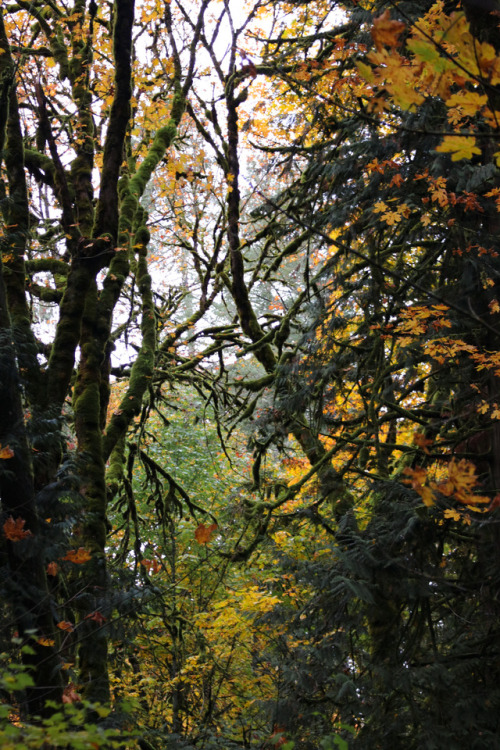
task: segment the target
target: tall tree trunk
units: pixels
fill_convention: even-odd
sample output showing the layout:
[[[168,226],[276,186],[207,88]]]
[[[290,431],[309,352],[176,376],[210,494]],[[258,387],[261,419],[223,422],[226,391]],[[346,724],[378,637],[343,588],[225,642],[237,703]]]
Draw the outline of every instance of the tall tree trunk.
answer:
[[[29,648],[23,652],[23,662],[32,667],[33,686],[27,688],[22,707],[26,716],[47,714],[46,701],[60,702],[62,695],[61,662],[57,650],[57,642],[50,596],[47,585],[43,555],[44,547],[40,521],[36,511],[31,451],[27,436],[21,397],[22,392],[6,301],[6,293],[0,266],[0,445],[7,456],[0,460],[0,495],[4,541],[6,549],[10,579],[7,587],[9,607],[20,637]]]

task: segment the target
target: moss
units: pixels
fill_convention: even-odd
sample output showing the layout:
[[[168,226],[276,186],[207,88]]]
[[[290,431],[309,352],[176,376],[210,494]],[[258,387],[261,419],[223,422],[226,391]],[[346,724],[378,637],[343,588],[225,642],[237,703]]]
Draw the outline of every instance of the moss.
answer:
[[[163,157],[167,149],[173,142],[177,134],[177,122],[171,119],[167,125],[159,129],[156,134],[148,153],[130,182],[130,192],[138,198],[142,196],[152,174],[155,169]]]
[[[102,666],[107,664],[108,654],[107,637],[103,628],[91,620],[84,618],[79,624],[80,645],[78,657],[79,673],[79,679],[82,685],[82,696],[88,700],[97,703],[105,704],[109,703],[110,697],[109,683],[105,667]]]
[[[253,380],[249,381],[236,381],[234,384],[235,386],[240,387],[253,392],[259,392],[270,385],[274,380],[276,376],[273,372],[264,376],[258,379]]]
[[[8,200],[4,202],[3,212],[5,221],[4,232],[0,246],[3,262],[8,304],[16,346],[16,351],[20,370],[23,374],[25,388],[31,404],[38,404],[44,385],[37,357],[38,350],[31,326],[31,316],[26,297],[26,272],[24,259],[30,228],[30,222],[28,196],[24,165],[24,146],[15,88],[10,87],[2,90],[10,92],[7,101],[3,102],[0,123],[3,119],[0,141],[6,136],[6,146],[4,150],[4,156],[8,185]],[[4,51],[0,58],[0,79],[6,83],[6,77],[12,69],[12,62],[2,22],[0,29],[0,48]]]
[[[128,248],[130,243],[130,238],[132,233],[136,213],[139,206],[139,202],[137,198],[130,190],[130,181],[128,176],[123,176],[120,180],[118,188],[120,200],[120,214],[118,228],[118,244],[120,248]]]
[[[63,292],[59,290],[44,286],[31,282],[28,286],[29,292],[35,297],[46,303],[54,303],[58,304],[61,300],[63,296]]]
[[[123,481],[125,461],[125,436],[122,435],[113,448],[110,454],[108,468],[106,474],[107,500],[110,501],[116,494]]]
[[[136,230],[134,240],[134,247],[141,246],[147,246],[150,241],[150,233],[149,229],[145,226],[141,226]]]
[[[154,370],[156,343],[156,328],[154,310],[154,304],[151,291],[151,280],[148,270],[146,256],[146,248],[143,244],[139,249],[137,265],[136,281],[142,297],[142,314],[141,323],[142,343],[140,351],[132,367],[128,388],[117,411],[110,420],[103,443],[103,447],[105,460],[110,456],[115,447],[122,439],[131,421],[140,411],[144,394],[151,382]]]
[[[119,214],[119,205],[117,183],[122,163],[126,136],[130,123],[132,88],[132,33],[134,17],[134,0],[123,0],[114,7],[113,41],[113,54],[115,66],[114,87],[114,95],[109,118],[103,154],[99,200],[96,212],[96,219],[94,234],[98,235],[106,229],[116,240],[118,236]]]
[[[76,220],[79,226],[79,230],[83,236],[91,236],[94,218],[92,178],[93,162],[93,139],[90,135],[84,141],[89,144],[86,149],[85,147],[80,147],[79,154],[73,161],[71,165],[71,175],[75,198]]]
[[[28,169],[36,174],[42,171],[45,173],[44,177],[44,181],[53,186],[55,179],[55,166],[52,160],[47,156],[34,149],[25,149],[25,162]]]
[[[67,54],[67,49],[64,40],[62,29],[56,25],[54,33],[50,37],[50,45],[55,61],[59,64],[60,70],[60,76],[61,80],[68,79],[70,76],[68,55]]]
[[[73,395],[74,420],[78,446],[77,472],[81,478],[81,493],[84,499],[84,511],[77,544],[91,551],[93,557],[79,570],[80,578],[78,584],[88,595],[81,603],[79,631],[80,636],[79,655],[80,681],[85,685],[84,695],[87,699],[105,701],[109,700],[109,688],[107,676],[107,638],[102,628],[96,627],[97,623],[87,620],[86,616],[99,608],[108,584],[105,559],[105,549],[107,534],[107,502],[105,480],[105,467],[102,448],[101,413],[101,369],[106,340],[99,328],[99,302],[96,280],[92,277],[88,285],[81,322],[80,344],[81,354]]]
[[[67,285],[60,306],[59,320],[48,364],[48,383],[46,397],[48,402],[62,406],[67,394],[74,367],[76,347],[79,345],[81,324],[85,299],[92,278],[88,268],[74,263],[68,276]]]
[[[141,321],[142,343],[141,349],[132,368],[128,389],[117,411],[110,420],[104,440],[104,455],[106,460],[114,448],[123,437],[132,419],[139,413],[144,395],[153,375],[156,345],[156,332],[154,306],[151,291],[151,281],[147,267],[146,257],[150,234],[147,228],[147,217],[139,202],[150,179],[152,174],[177,135],[177,126],[185,109],[185,98],[180,90],[176,90],[172,104],[171,117],[168,123],[157,131],[148,153],[138,169],[132,177],[124,175],[119,182],[120,211],[118,241],[120,248],[128,248],[131,241],[138,254],[136,280],[142,299],[142,317]],[[113,272],[114,279],[105,282],[102,298],[107,300],[106,307],[109,311],[116,292],[128,268],[123,251],[123,261],[118,259],[116,264],[120,277]]]
[[[54,275],[67,276],[69,272],[69,265],[64,261],[54,258],[39,258],[32,260],[27,260],[25,264],[27,272],[31,274],[45,272],[49,272]]]
[[[12,342],[11,323],[8,312],[5,287],[0,263],[0,384],[0,444],[12,446],[13,452],[7,471],[0,471],[0,495],[4,517],[22,518],[32,536],[25,540],[26,544],[4,542],[2,561],[10,585],[4,591],[6,598],[4,604],[8,606],[21,638],[31,638],[34,631],[40,633],[55,641],[53,614],[45,576],[45,565],[39,539],[40,532],[36,505],[31,447],[28,442],[17,362],[17,355]],[[25,664],[30,666],[35,683],[33,689],[28,685],[24,699],[24,708],[30,715],[46,713],[45,700],[60,700],[62,691],[59,655],[56,648],[49,646],[35,649],[22,657]]]
[[[72,16],[79,19],[71,23],[71,34],[72,56],[69,62],[69,75],[72,87],[72,95],[78,111],[76,130],[76,136],[74,144],[77,154],[71,165],[71,173],[75,196],[76,220],[83,236],[91,237],[94,223],[94,214],[92,173],[94,165],[94,127],[91,109],[92,97],[89,77],[92,59],[92,47],[91,40],[87,38],[83,32],[83,27],[85,20],[85,2],[77,1],[74,5]]]

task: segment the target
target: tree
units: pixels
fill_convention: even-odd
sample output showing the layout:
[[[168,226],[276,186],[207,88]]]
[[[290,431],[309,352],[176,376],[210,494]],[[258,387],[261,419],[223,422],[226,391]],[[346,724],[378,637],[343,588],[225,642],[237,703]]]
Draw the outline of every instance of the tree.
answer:
[[[44,712],[45,698],[60,698],[65,682],[61,667],[78,656],[77,679],[81,694],[93,701],[109,701],[107,654],[110,621],[116,604],[107,567],[107,507],[124,484],[126,468],[138,447],[126,437],[163,400],[162,384],[191,382],[237,421],[252,415],[263,387],[274,379],[289,333],[290,320],[307,300],[300,292],[285,315],[258,316],[250,294],[265,258],[271,274],[299,248],[307,233],[293,234],[282,250],[276,234],[257,220],[250,222],[248,244],[256,247],[248,259],[254,278],[248,282],[240,241],[238,108],[246,99],[246,77],[239,75],[239,48],[249,23],[264,10],[259,2],[249,8],[247,20],[237,29],[225,5],[210,34],[204,20],[208,2],[203,1],[195,18],[182,6],[144,4],[137,12],[132,2],[119,2],[114,7],[77,2],[71,10],[57,3],[13,4],[3,9],[1,34],[2,120],[2,318],[5,373],[2,396],[9,407],[2,412],[2,499],[5,563],[16,586],[8,592],[5,632],[17,630],[21,639],[34,639],[35,688],[28,688],[23,708],[28,716]],[[178,259],[181,278],[153,292],[150,269],[158,259],[147,248],[157,250],[164,230],[171,233],[173,248],[168,260]],[[248,534],[241,537],[239,551],[227,550],[228,557],[246,559],[266,533],[272,510],[250,500]],[[223,137],[215,100],[203,103],[204,78],[213,76],[195,56],[201,44],[224,96],[228,133]],[[324,448],[298,415],[290,426],[314,463],[323,456]],[[236,368],[227,369],[222,354],[227,349],[255,358],[257,377],[244,381]],[[262,493],[261,466],[267,443],[256,442],[252,487]],[[222,51],[219,62],[216,41],[222,27],[229,29],[234,46],[226,65]],[[119,404],[109,409],[112,376],[127,382]],[[169,489],[190,511],[195,506],[173,477]],[[135,40],[148,37],[140,64],[134,54]],[[209,317],[215,303],[225,308],[225,319]],[[213,157],[204,156],[200,138],[213,148]],[[219,356],[220,374],[211,374],[213,356]],[[120,352],[117,365],[111,360],[114,349]],[[204,222],[213,206],[215,218]],[[156,221],[160,231],[150,237]]]
[[[2,475],[2,509],[31,537],[21,541],[36,548],[28,563],[20,564],[13,552],[8,561],[18,590],[11,595],[17,629],[26,637],[33,631],[39,645],[35,658],[45,677],[34,682],[53,687],[26,711],[40,710],[45,699],[60,690],[60,670],[50,665],[59,653],[51,624],[27,614],[41,607],[21,600],[33,579],[34,596],[46,603],[45,563],[59,564],[58,560],[40,560],[55,548],[42,541],[32,507],[37,500],[47,515],[74,493],[80,503],[70,522],[64,509],[59,520],[73,549],[58,558],[80,566],[71,581],[82,688],[90,699],[105,701],[109,698],[106,662],[107,633],[92,614],[107,611],[105,463],[119,444],[140,407],[152,375],[156,337],[156,318],[146,257],[149,234],[146,213],[140,202],[151,176],[175,138],[193,75],[196,34],[191,44],[191,62],[185,76],[177,65],[169,78],[171,85],[167,120],[146,143],[147,153],[136,168],[132,143],[132,58],[133,2],[119,2],[113,10],[77,3],[71,11],[53,4],[8,6],[3,12],[2,40],[3,152],[4,157],[2,262],[5,287],[2,317],[5,364],[12,385],[4,381],[2,396],[16,405],[2,412],[2,444],[13,452],[13,473],[25,477],[14,499],[9,500],[12,475],[7,460]],[[123,403],[107,423],[106,412],[109,398],[113,315],[121,298],[128,296],[130,267],[141,298],[141,340]],[[60,311],[50,346],[37,341],[31,317],[41,303],[56,305]],[[75,453],[69,454],[65,439],[69,431],[77,442]],[[7,536],[14,551],[22,542]],[[31,194],[37,197],[38,211],[29,203]],[[71,491],[68,487],[72,475],[78,485]],[[111,68],[108,55],[114,60],[114,82]],[[200,6],[200,27],[206,2]],[[32,452],[25,446],[27,433]],[[16,370],[23,390],[16,384]],[[96,168],[101,176],[96,186]]]
[[[64,4],[20,1],[3,9],[0,45],[2,187],[1,386],[0,445],[3,561],[12,583],[5,591],[4,631],[32,644],[22,657],[34,670],[34,684],[18,697],[27,718],[45,712],[45,699],[110,701],[108,646],[112,645],[114,675],[141,681],[144,715],[156,700],[164,739],[195,744],[222,730],[229,746],[262,743],[267,728],[305,747],[332,742],[337,720],[360,747],[448,742],[437,717],[445,715],[459,743],[472,744],[473,714],[481,717],[483,747],[496,735],[494,714],[462,699],[471,692],[496,706],[496,597],[499,575],[496,523],[497,481],[497,158],[498,42],[490,13],[403,2],[393,10],[346,3],[342,18],[326,3],[252,3],[237,13],[231,3],[166,3]],[[173,459],[168,441],[193,450],[189,433],[175,430],[179,389],[212,421],[227,458],[242,475],[221,485],[187,486],[183,460]],[[179,565],[192,590],[203,570],[210,594],[181,598],[178,589]],[[141,674],[168,664],[170,678],[155,693]],[[138,649],[139,632],[161,630],[157,647]],[[200,717],[195,697],[215,693],[218,697]],[[216,530],[213,569],[201,552]],[[263,637],[278,597],[281,620]],[[239,645],[249,633],[257,646],[245,656]],[[262,570],[242,568],[262,554]],[[224,503],[212,504],[207,488],[224,496]],[[333,659],[319,664],[313,646]],[[192,560],[191,534],[202,547]]]
[[[495,64],[498,42],[493,23],[488,28],[475,16],[470,25],[463,13],[446,14],[440,4],[427,9],[401,4],[395,14],[379,11],[370,23],[374,50],[356,20],[368,21],[363,8],[349,14],[352,22],[326,53],[316,34],[307,48],[303,38],[275,35],[275,49],[303,59],[300,76],[284,75],[281,94],[307,106],[301,110],[310,123],[299,143],[272,146],[283,157],[303,158],[308,166],[293,188],[267,201],[280,213],[325,241],[323,272],[316,287],[320,311],[314,326],[316,346],[289,374],[332,449],[346,486],[339,525],[324,504],[314,520],[331,534],[331,558],[296,563],[287,555],[283,566],[312,587],[311,601],[293,615],[284,613],[299,643],[274,655],[283,672],[281,714],[306,748],[317,746],[318,734],[327,732],[333,716],[358,728],[356,747],[441,746],[448,742],[489,747],[498,730],[492,707],[498,700],[490,657],[498,651],[491,596],[499,582],[495,511],[498,486],[496,478],[496,287],[497,157],[492,146],[496,125],[498,80]],[[283,412],[296,408],[296,395],[278,401]]]

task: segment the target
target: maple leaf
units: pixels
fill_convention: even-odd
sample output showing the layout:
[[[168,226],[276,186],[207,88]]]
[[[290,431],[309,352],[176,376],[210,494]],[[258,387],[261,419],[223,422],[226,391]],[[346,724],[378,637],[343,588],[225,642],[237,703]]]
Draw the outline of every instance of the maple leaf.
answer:
[[[424,450],[424,452],[428,453],[428,446],[433,445],[433,440],[425,437],[424,433],[419,432],[415,432],[413,438],[413,443]]]
[[[209,542],[212,537],[214,532],[217,528],[217,523],[212,523],[211,525],[207,526],[200,524],[195,531],[195,537],[196,541],[200,544],[205,544]]]
[[[427,479],[427,471],[422,467],[414,467],[416,468],[405,467],[403,473],[410,478],[402,480],[404,484],[409,484],[420,496],[427,507],[434,505],[435,497],[433,490],[427,485],[425,483]]]
[[[397,223],[401,222],[401,214],[397,211],[388,211],[387,213],[383,214],[382,218],[388,226],[392,226]]]
[[[469,136],[445,136],[441,144],[437,146],[436,151],[442,153],[452,153],[451,160],[456,161],[463,159],[471,159],[474,154],[479,155],[481,154],[481,150],[476,146],[476,141],[475,137]]]
[[[384,165],[380,163],[379,163],[377,158],[376,158],[370,162],[367,166],[367,170],[370,172],[377,172],[381,174],[385,173],[384,172]]]
[[[0,443],[0,459],[4,459],[4,460],[12,458],[14,456],[14,452],[8,445],[3,447]]]
[[[54,646],[55,642],[54,640],[46,637],[41,637],[37,639],[37,643],[41,645],[46,647],[50,647]]]
[[[462,459],[459,461],[452,460],[448,466],[448,478],[433,486],[442,494],[447,497],[453,497],[454,500],[475,510],[474,505],[489,503],[489,498],[473,493],[478,482],[476,474],[475,467],[471,462]]]
[[[66,704],[74,703],[81,700],[81,696],[76,692],[75,687],[76,687],[73,683],[69,683],[64,689],[62,697],[62,702]]]
[[[99,624],[97,625],[101,625],[106,621],[106,617],[104,617],[100,611],[96,610],[96,611],[85,616],[85,619],[94,621],[95,622]]]
[[[157,559],[150,560],[148,559],[143,559],[145,560],[141,560],[141,565],[147,569],[148,573],[152,571],[155,575],[161,568],[161,566]]]
[[[59,568],[56,562],[52,561],[47,566],[47,570],[46,568],[47,575],[54,576],[56,576],[58,572]]]
[[[25,530],[24,527],[26,520],[19,517],[15,520],[11,515],[6,521],[3,526],[4,535],[9,541],[16,542],[33,535],[30,530]]]
[[[452,519],[456,521],[458,521],[462,518],[459,512],[453,509],[445,509],[443,512],[443,516],[448,519]]]
[[[71,632],[75,631],[74,630],[74,626],[71,622],[67,621],[60,621],[57,625],[58,628],[64,631]]]
[[[488,99],[486,95],[462,89],[461,91],[455,93],[448,98],[446,102],[446,106],[451,108],[458,107],[467,116],[474,116],[488,103]]]
[[[393,186],[400,187],[403,182],[403,177],[400,173],[396,173],[392,178],[391,182],[389,183],[389,187]]]
[[[77,550],[69,550],[65,556],[60,559],[69,561],[76,564],[82,564],[89,561],[92,556],[89,551],[82,547]]]
[[[406,27],[404,23],[391,19],[388,8],[384,13],[374,19],[373,26],[371,30],[371,34],[378,52],[385,46],[392,48],[397,47],[400,43],[399,37]]]

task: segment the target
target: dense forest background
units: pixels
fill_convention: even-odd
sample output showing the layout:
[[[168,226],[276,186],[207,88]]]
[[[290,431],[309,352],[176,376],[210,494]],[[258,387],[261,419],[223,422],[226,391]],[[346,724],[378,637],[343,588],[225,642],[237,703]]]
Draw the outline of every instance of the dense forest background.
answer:
[[[0,14],[0,741],[3,750],[42,748],[173,750],[485,749],[500,748],[500,55],[500,12],[494,0],[306,1],[160,0],[4,0]]]

